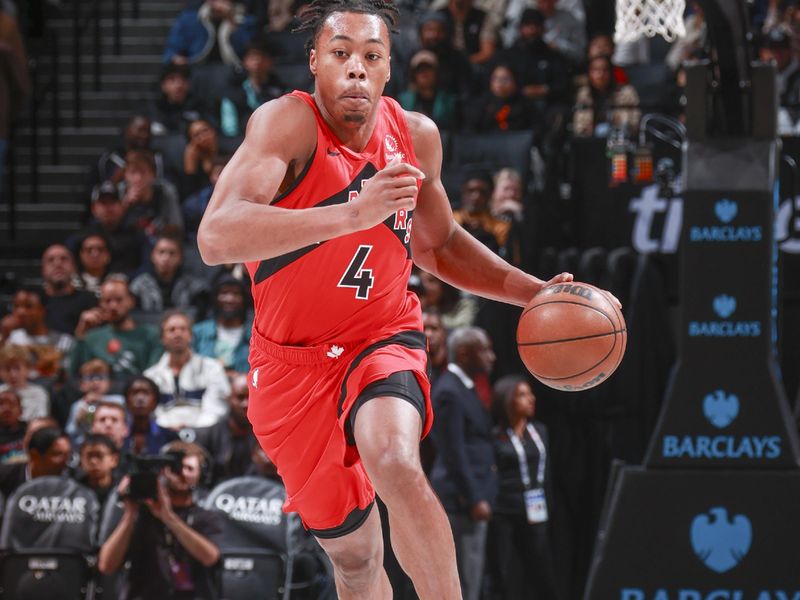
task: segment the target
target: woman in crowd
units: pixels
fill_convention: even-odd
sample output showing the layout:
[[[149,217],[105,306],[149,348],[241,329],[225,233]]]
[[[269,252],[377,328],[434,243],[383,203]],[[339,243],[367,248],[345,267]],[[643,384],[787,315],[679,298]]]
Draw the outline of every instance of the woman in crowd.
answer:
[[[588,84],[578,89],[573,120],[573,132],[575,136],[588,137],[595,135],[602,136],[606,135],[611,127],[624,129],[631,134],[638,126],[640,117],[638,93],[631,85],[617,83],[612,76],[613,66],[610,58],[606,56],[597,56],[588,62]]]
[[[99,297],[101,284],[108,273],[111,260],[110,244],[107,238],[99,233],[92,233],[83,238],[78,247],[77,263],[79,283],[81,288],[93,293]]]
[[[548,538],[548,500],[547,434],[543,424],[534,421],[536,399],[528,382],[520,376],[513,375],[500,378],[493,387],[494,434],[495,458],[498,471],[499,489],[489,533],[489,553],[492,595],[492,600],[555,600],[558,596],[556,591],[553,561]]]

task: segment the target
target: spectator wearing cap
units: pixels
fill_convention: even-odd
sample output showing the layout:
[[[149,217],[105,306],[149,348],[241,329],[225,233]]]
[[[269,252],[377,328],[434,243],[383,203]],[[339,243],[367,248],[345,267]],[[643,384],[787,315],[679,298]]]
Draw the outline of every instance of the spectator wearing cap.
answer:
[[[130,275],[138,271],[143,263],[147,245],[147,238],[143,231],[136,229],[131,223],[126,221],[127,208],[119,194],[118,186],[111,181],[106,181],[94,187],[91,197],[91,212],[92,218],[88,225],[80,231],[67,239],[66,245],[76,254],[81,241],[91,234],[99,234],[105,238],[110,247],[111,259],[108,270],[112,272],[124,273]]]
[[[497,64],[491,71],[488,92],[475,101],[471,109],[471,117],[469,121],[472,129],[481,132],[500,132],[530,129],[533,125],[536,114],[530,101],[520,92],[517,75],[508,64]]]
[[[472,64],[485,64],[491,59],[497,48],[497,32],[494,22],[484,11],[477,8],[473,5],[473,0],[449,0],[446,8],[440,9],[439,13],[445,18],[452,33],[453,46],[457,49],[465,52]]]
[[[213,318],[195,324],[193,328],[193,349],[198,354],[220,360],[226,369],[238,372],[250,372],[248,357],[251,332],[251,324],[248,319],[245,300],[247,292],[245,285],[242,281],[226,274],[217,281],[212,295],[213,309]]]
[[[124,378],[141,373],[146,368],[155,363],[162,353],[157,331],[149,325],[138,325],[130,314],[136,302],[129,290],[127,279],[120,276],[111,276],[101,285],[100,306],[84,312],[76,329],[77,341],[72,350],[71,361],[72,374],[74,378],[80,366],[93,358],[100,358],[111,367],[112,382],[120,384]]]
[[[69,439],[61,430],[55,427],[44,427],[31,435],[26,446],[29,461],[0,465],[0,492],[5,498],[9,498],[20,485],[35,478],[47,476],[62,476],[67,468],[67,463],[71,455],[71,447]]]
[[[99,296],[101,282],[110,272],[112,258],[109,238],[103,233],[99,231],[92,231],[83,236],[77,244],[78,285],[83,289]]]
[[[64,360],[68,356],[74,340],[71,335],[51,330],[46,323],[47,297],[42,288],[35,286],[24,286],[16,291],[12,300],[12,312],[0,322],[0,346],[4,343],[16,345],[27,349],[30,354],[34,368],[31,374],[33,378],[54,379],[64,366]]]
[[[471,66],[465,52],[459,50],[453,46],[448,20],[441,12],[429,12],[421,17],[419,25],[419,39],[421,48],[432,52],[437,56],[439,72],[439,85],[445,90],[462,97],[467,97],[473,90],[474,85]]]
[[[509,64],[520,77],[519,84],[522,94],[534,103],[539,112],[543,112],[556,103],[565,102],[569,84],[567,63],[561,53],[549,47],[544,40],[544,16],[538,9],[528,8],[521,15],[519,26],[519,35],[511,47],[501,53],[498,62]]]
[[[93,174],[93,182],[97,184],[107,181],[118,183],[122,180],[125,164],[125,156],[129,150],[148,150],[153,151],[151,146],[152,136],[152,122],[146,115],[138,114],[131,117],[125,125],[121,142],[116,148],[107,150],[100,156]],[[164,164],[163,157],[159,152],[154,152],[158,177],[164,177]]]
[[[247,76],[242,82],[238,77],[233,86],[223,92],[219,106],[219,120],[221,133],[225,136],[244,136],[245,127],[252,113],[261,105],[280,96],[286,91],[286,87],[274,71],[275,50],[265,38],[259,37],[250,41],[245,52],[242,63]]]
[[[241,66],[241,60],[248,42],[255,32],[256,22],[255,17],[246,13],[244,6],[228,0],[206,0],[199,8],[185,10],[179,14],[170,31],[162,61],[180,64],[225,64],[236,67]]]
[[[126,156],[126,164],[123,181],[120,185],[123,201],[126,211],[124,225],[142,232],[152,244],[161,229],[168,226],[183,229],[183,220],[177,190],[168,180],[157,178],[154,158],[151,152],[140,150],[131,150]]]
[[[146,112],[152,123],[151,128],[153,135],[178,134],[184,134],[188,123],[204,116],[207,112],[206,105],[192,93],[191,72],[187,65],[169,63],[163,67],[160,77],[160,96],[150,104]]]
[[[0,464],[6,464],[14,462],[21,462],[25,460],[24,439],[27,423],[21,419],[22,411],[21,398],[15,390],[9,388],[0,391]]]
[[[776,69],[776,78],[781,109],[779,116],[779,122],[781,133],[792,133],[800,117],[800,64],[793,55],[792,48],[791,31],[780,27],[771,30],[764,34],[759,54],[761,59],[766,62],[774,62]]]
[[[410,77],[409,88],[399,95],[399,100],[404,109],[419,112],[428,116],[435,122],[440,129],[451,129],[455,128],[459,120],[457,99],[455,95],[439,87],[439,75],[438,60],[435,54],[429,50],[420,50],[412,58],[409,65]]]
[[[584,61],[586,50],[586,25],[570,11],[557,6],[559,0],[537,0],[537,7],[544,17],[545,21],[544,26],[544,40],[550,47],[559,51],[574,65],[579,65]]]
[[[228,407],[226,399],[230,392],[230,385],[222,365],[218,360],[197,354],[192,351],[192,325],[190,317],[181,311],[173,310],[166,313],[161,323],[161,342],[166,350],[156,364],[144,371],[144,375],[156,382],[160,391],[160,400],[155,413],[157,422],[161,427],[177,430],[187,427],[195,428],[214,425],[227,413]]]
[[[145,271],[132,280],[130,287],[131,293],[136,297],[139,310],[148,313],[161,313],[166,309],[177,308],[194,313],[194,306],[205,303],[207,288],[205,281],[183,270],[183,249],[180,237],[174,233],[162,232],[156,239]]]
[[[42,255],[41,266],[41,272],[44,292],[47,297],[47,306],[46,323],[49,328],[62,333],[73,334],[79,322],[81,314],[97,305],[97,298],[94,294],[81,290],[76,289],[74,282],[76,271],[74,256],[66,246],[61,244],[54,244],[47,247]]]

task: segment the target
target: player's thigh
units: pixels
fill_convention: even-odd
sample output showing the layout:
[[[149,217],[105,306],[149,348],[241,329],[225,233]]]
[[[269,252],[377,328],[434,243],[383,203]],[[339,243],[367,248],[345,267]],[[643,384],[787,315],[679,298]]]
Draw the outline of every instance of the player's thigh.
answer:
[[[361,566],[370,567],[371,563],[376,563],[377,567],[382,564],[383,548],[382,532],[378,510],[371,510],[369,515],[361,526],[344,536],[331,538],[316,538],[337,568],[357,568]]]

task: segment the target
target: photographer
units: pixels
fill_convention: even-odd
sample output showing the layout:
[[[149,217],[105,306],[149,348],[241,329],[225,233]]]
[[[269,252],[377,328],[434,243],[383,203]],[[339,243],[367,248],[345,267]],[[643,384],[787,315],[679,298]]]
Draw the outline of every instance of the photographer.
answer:
[[[114,574],[126,561],[130,562],[125,600],[140,600],[156,598],[167,600],[216,600],[212,578],[214,565],[218,562],[220,553],[216,541],[222,533],[222,525],[217,514],[205,510],[194,503],[193,492],[200,480],[202,471],[207,468],[205,454],[199,446],[182,442],[173,442],[165,448],[168,454],[180,454],[182,468],[180,473],[173,472],[172,468],[163,468],[157,483],[157,499],[149,498],[138,501],[131,497],[130,477],[125,477],[119,487],[125,508],[121,521],[100,549],[98,567],[102,574]]]

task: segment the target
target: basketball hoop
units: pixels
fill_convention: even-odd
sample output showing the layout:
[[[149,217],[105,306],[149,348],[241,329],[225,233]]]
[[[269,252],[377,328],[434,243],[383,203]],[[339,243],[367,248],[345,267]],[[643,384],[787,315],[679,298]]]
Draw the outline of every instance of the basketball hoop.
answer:
[[[615,38],[616,43],[634,41],[643,36],[652,37],[656,35],[660,35],[670,42],[685,35],[683,15],[685,7],[685,0],[616,0],[616,15]]]

